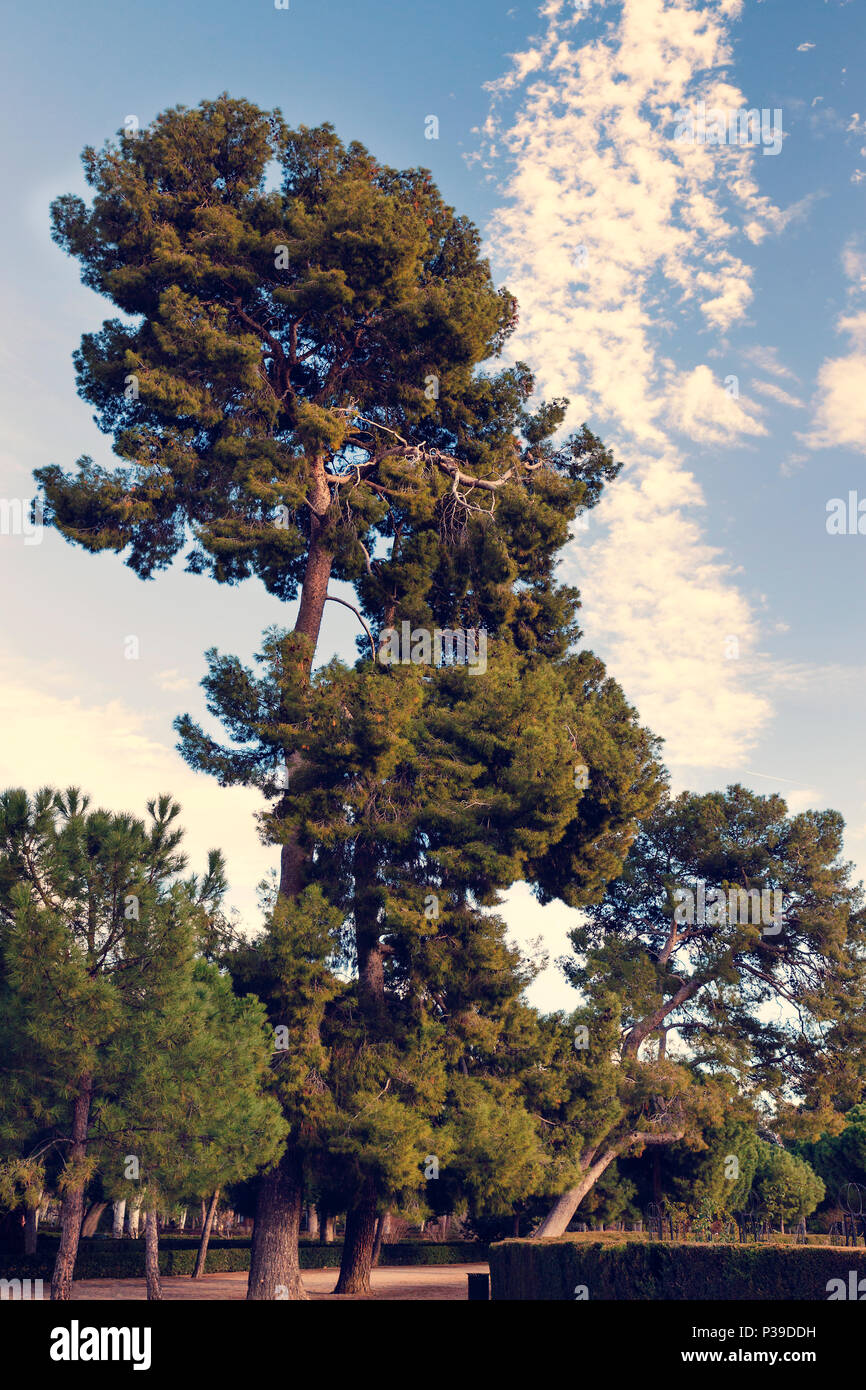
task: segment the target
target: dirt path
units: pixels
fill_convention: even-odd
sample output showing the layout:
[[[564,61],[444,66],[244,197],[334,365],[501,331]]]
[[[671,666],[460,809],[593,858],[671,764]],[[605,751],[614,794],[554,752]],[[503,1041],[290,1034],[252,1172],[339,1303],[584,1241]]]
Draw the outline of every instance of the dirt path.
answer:
[[[371,1300],[467,1300],[467,1273],[488,1273],[488,1265],[479,1263],[444,1266],[419,1266],[389,1267],[373,1270]],[[162,1279],[164,1301],[245,1300],[247,1273],[208,1274],[196,1281],[184,1276],[167,1276]],[[74,1281],[72,1300],[119,1301],[143,1301],[146,1296],[145,1279],[98,1279]],[[336,1268],[303,1271],[304,1283],[313,1300],[353,1301],[356,1296],[332,1294],[338,1272]]]

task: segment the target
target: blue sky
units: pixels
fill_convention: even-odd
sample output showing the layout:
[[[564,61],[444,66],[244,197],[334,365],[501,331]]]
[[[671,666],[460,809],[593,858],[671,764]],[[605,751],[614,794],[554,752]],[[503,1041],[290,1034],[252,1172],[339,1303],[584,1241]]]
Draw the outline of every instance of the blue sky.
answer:
[[[111,453],[75,391],[71,352],[112,310],[79,283],[77,266],[49,242],[48,202],[63,191],[85,191],[78,156],[136,115],[143,126],[162,108],[228,92],[282,110],[290,124],[332,121],[345,139],[360,139],[388,164],[429,166],[446,197],[481,226],[496,276],[522,303],[515,351],[532,365],[543,393],[572,397],[571,424],[587,419],[626,463],[621,479],[566,552],[565,569],[583,588],[585,635],[665,744],[675,787],[705,790],[738,778],[762,792],[782,791],[793,808],[836,806],[847,817],[849,857],[866,867],[866,763],[863,730],[866,535],[828,535],[827,502],[855,493],[866,502],[866,97],[862,78],[863,0],[546,0],[546,4],[293,0],[286,11],[260,0],[197,4],[156,0],[145,8],[86,2],[67,9],[17,8],[5,20],[2,304],[0,498],[28,498],[33,467]],[[172,789],[184,805],[194,863],[211,843],[226,849],[236,905],[252,917],[255,885],[275,856],[256,842],[253,793],[223,791],[185,768],[173,748],[172,717],[186,708],[200,716],[203,652],[210,644],[250,657],[265,624],[292,619],[252,581],[232,590],[176,571],[143,585],[113,556],[90,557],[59,539],[0,534],[3,594],[0,783],[82,783],[101,803],[134,809],[157,790]],[[703,100],[709,110],[782,112],[780,152],[674,141],[677,109],[694,112]],[[557,906],[541,911],[517,888],[508,915],[521,940],[541,936],[555,957],[569,918]],[[321,651],[351,654],[352,616],[331,604]],[[534,989],[542,1004],[568,1003],[569,992],[551,969]],[[126,637],[139,638],[139,660],[124,658]],[[427,116],[439,118],[439,139],[425,139]]]

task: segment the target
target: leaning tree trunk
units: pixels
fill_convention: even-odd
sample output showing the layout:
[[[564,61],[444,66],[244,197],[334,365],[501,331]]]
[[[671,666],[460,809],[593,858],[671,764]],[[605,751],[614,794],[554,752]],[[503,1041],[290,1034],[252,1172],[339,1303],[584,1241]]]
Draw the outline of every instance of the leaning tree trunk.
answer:
[[[303,1201],[303,1168],[298,1153],[288,1148],[279,1163],[262,1175],[259,1185],[254,1223],[247,1300],[306,1300],[308,1296],[301,1278],[298,1247]]]
[[[636,1131],[609,1143],[600,1156],[593,1162],[596,1150],[583,1163],[584,1172],[579,1184],[561,1195],[550,1212],[533,1234],[534,1239],[560,1236],[564,1234],[582,1199],[609,1165],[621,1154],[638,1145],[654,1145],[675,1143],[683,1137],[684,1129],[660,1132]]]
[[[81,1236],[87,1238],[92,1237],[96,1232],[101,1218],[108,1205],[104,1200],[93,1204],[87,1212],[82,1225]]]
[[[160,1301],[163,1297],[159,1271],[158,1240],[158,1227],[157,1214],[154,1209],[150,1208],[146,1211],[145,1224],[145,1270],[147,1294],[148,1301]]]
[[[86,1076],[82,1081],[73,1105],[71,1142],[68,1162],[73,1168],[73,1179],[65,1186],[61,1207],[61,1235],[52,1277],[51,1301],[67,1301],[71,1299],[73,1275],[84,1214],[86,1181],[82,1171],[86,1153],[92,1086],[92,1077]]]
[[[368,1180],[360,1197],[347,1213],[340,1272],[337,1284],[334,1290],[335,1294],[369,1294],[371,1290],[371,1274],[377,1222],[376,1214],[377,1198],[372,1182]]]
[[[219,1199],[219,1189],[216,1189],[211,1196],[201,1234],[194,1270],[191,1277],[200,1278],[204,1275],[208,1245]]]
[[[578,1184],[559,1196],[553,1207],[533,1234],[534,1239],[563,1236],[582,1199],[591,1189],[600,1175],[617,1156],[619,1148],[607,1149],[600,1159],[587,1168]]]

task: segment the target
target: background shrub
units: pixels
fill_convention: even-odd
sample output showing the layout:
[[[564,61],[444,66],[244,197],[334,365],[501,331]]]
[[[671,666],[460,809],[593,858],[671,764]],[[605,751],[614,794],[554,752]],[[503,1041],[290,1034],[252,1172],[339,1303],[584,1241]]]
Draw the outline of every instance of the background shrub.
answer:
[[[827,1300],[827,1281],[840,1277],[847,1283],[850,1270],[856,1271],[858,1279],[866,1278],[866,1248],[771,1244],[759,1245],[683,1244],[565,1237],[541,1242],[509,1240],[490,1247],[491,1293],[495,1300],[575,1300],[576,1286],[586,1286],[589,1300]]]

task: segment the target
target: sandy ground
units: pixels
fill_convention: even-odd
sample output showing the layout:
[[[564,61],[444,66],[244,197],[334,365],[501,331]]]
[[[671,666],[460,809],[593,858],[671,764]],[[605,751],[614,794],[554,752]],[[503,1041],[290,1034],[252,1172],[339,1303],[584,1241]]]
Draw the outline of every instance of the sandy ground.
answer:
[[[443,1300],[458,1301],[467,1299],[467,1273],[488,1273],[488,1265],[479,1263],[444,1266],[410,1266],[375,1269],[372,1274],[372,1300]],[[247,1273],[208,1274],[196,1281],[186,1276],[167,1276],[162,1279],[164,1301],[214,1300],[245,1300]],[[118,1301],[140,1301],[146,1298],[145,1279],[75,1280],[73,1287],[73,1300]],[[353,1301],[357,1296],[332,1294],[338,1272],[336,1268],[303,1271],[304,1284],[313,1300]]]

